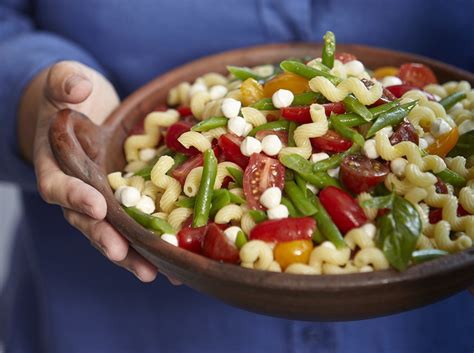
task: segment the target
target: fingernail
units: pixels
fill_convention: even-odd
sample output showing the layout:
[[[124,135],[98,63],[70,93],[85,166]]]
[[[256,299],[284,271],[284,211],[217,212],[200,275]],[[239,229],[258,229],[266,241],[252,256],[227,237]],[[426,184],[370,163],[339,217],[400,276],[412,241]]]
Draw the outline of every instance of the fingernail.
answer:
[[[65,92],[69,95],[71,92],[74,86],[75,86],[80,82],[86,79],[83,79],[85,78],[78,75],[73,75],[66,79],[65,84]]]

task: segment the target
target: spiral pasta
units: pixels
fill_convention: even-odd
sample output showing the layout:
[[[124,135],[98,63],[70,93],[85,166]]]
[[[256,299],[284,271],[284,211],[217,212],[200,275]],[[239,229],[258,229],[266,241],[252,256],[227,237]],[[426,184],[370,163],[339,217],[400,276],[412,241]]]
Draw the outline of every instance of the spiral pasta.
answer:
[[[215,223],[220,224],[226,224],[232,221],[240,221],[241,218],[243,214],[243,211],[240,206],[234,204],[230,204],[221,208],[216,214],[214,218]]]
[[[190,171],[186,179],[184,185],[184,192],[186,196],[191,197],[196,196],[200,184],[202,175],[203,167],[197,167]],[[220,189],[225,178],[229,177],[233,179],[233,176],[229,172],[227,168],[231,167],[238,170],[242,172],[242,169],[236,164],[232,162],[222,162],[218,164],[216,178],[214,186],[214,190]]]
[[[181,229],[183,223],[191,216],[193,212],[192,209],[181,207],[172,210],[169,214],[167,218],[168,223],[177,231]]]
[[[375,247],[368,247],[360,250],[356,255],[353,261],[357,267],[361,268],[365,266],[370,265],[376,270],[383,270],[389,268],[389,264],[383,252],[379,249]]]
[[[128,180],[123,177],[121,172],[112,172],[114,173],[109,173],[107,176],[108,181],[113,190],[117,190],[120,187],[124,186],[128,186]]]
[[[168,213],[175,207],[175,203],[181,193],[182,189],[180,184],[177,180],[165,174],[170,170],[174,164],[174,160],[169,156],[161,156],[152,169],[150,176],[152,182],[158,187],[165,190],[160,200],[160,207],[164,212]]]
[[[194,117],[199,120],[202,120],[204,111],[207,104],[207,103],[211,101],[211,97],[209,93],[206,91],[200,91],[195,94],[191,97],[190,106],[192,112]]]
[[[267,120],[264,114],[260,111],[254,108],[250,107],[243,107],[241,110],[242,115],[244,119],[254,127],[259,126],[264,124],[268,121]]]
[[[246,268],[262,270],[267,270],[271,265],[273,261],[273,252],[269,245],[263,241],[257,240],[252,240],[243,245],[240,251],[241,266]]]
[[[209,140],[204,136],[200,133],[195,131],[190,131],[182,133],[178,139],[178,143],[179,142],[186,148],[194,147],[195,148],[201,152],[205,152],[207,150],[211,148],[211,144]]]

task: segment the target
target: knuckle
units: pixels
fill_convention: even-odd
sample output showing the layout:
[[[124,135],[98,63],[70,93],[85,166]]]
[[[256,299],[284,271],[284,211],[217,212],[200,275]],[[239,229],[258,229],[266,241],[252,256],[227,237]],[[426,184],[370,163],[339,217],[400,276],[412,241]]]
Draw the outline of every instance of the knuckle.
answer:
[[[52,203],[51,186],[51,184],[47,178],[41,177],[39,177],[37,183],[37,188],[40,195],[43,200],[48,203]]]

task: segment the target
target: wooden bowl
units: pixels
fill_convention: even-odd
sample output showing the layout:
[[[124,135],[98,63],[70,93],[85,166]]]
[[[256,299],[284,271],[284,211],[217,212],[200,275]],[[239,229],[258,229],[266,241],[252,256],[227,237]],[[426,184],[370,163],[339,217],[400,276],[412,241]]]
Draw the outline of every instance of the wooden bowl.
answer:
[[[158,267],[160,271],[177,279],[198,291],[210,295],[227,303],[250,311],[292,319],[333,321],[365,319],[400,312],[432,303],[474,285],[474,248],[413,267],[401,273],[391,270],[360,274],[311,276],[276,273],[245,269],[235,265],[223,264],[170,245],[128,217],[116,200],[106,178],[107,173],[123,169],[125,162],[123,154],[123,144],[132,126],[161,103],[165,103],[168,91],[182,81],[191,81],[203,74],[212,71],[224,73],[226,65],[252,66],[265,63],[276,63],[288,57],[319,56],[321,52],[321,44],[296,43],[269,45],[235,50],[197,60],[158,77],[127,98],[99,128],[81,114],[70,110],[59,111],[52,119],[49,138],[52,148],[60,166],[67,173],[80,179],[98,189],[105,197],[108,207],[107,220],[130,241],[133,248]],[[338,45],[338,50],[353,53],[369,68],[391,65],[398,66],[405,62],[419,62],[429,65],[435,72],[440,82],[463,79],[474,83],[474,75],[441,62],[410,54],[356,45]]]

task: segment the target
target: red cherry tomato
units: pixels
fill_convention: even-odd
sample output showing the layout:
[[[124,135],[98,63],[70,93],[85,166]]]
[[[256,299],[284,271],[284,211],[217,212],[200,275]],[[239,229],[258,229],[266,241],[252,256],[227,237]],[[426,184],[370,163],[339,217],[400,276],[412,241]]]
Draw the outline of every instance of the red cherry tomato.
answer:
[[[218,140],[218,144],[221,149],[224,156],[227,161],[233,162],[240,166],[241,168],[245,169],[249,162],[249,157],[243,155],[240,149],[240,146],[242,142],[243,138],[242,138],[230,133],[220,136]]]
[[[248,203],[248,207],[252,209],[258,209],[263,210],[264,208],[260,203],[260,196],[265,190],[271,187],[277,187],[283,190],[285,168],[277,159],[271,158],[262,154],[258,154],[254,153],[250,158],[249,164],[245,170],[243,178],[243,189],[245,197]]]
[[[338,102],[334,103],[326,103],[321,105],[325,108],[325,113],[328,117],[332,114],[330,113],[338,114],[342,114],[346,112],[346,110],[344,104],[341,102]]]
[[[316,221],[311,217],[304,217],[300,218],[288,218],[276,220],[268,220],[257,224],[251,231],[249,235],[249,239],[254,240],[260,240],[268,242],[284,242],[298,240],[311,239],[313,233],[316,227]]]
[[[191,170],[195,168],[203,165],[203,155],[204,154],[200,153],[191,157],[186,161],[182,164],[174,169],[171,174],[176,179],[183,185],[187,176]],[[220,150],[218,147],[214,147],[213,150],[216,158],[220,159]]]
[[[396,99],[395,95],[394,95],[386,88],[384,88],[383,91],[381,98],[379,99],[372,105],[370,106],[373,107],[378,106],[392,101]]]
[[[288,132],[286,131],[263,130],[262,130],[261,130],[257,132],[255,137],[259,140],[262,141],[265,136],[272,135],[276,135],[280,140],[284,146],[288,146]]]
[[[169,148],[177,152],[193,156],[199,153],[197,149],[193,147],[189,148],[185,148],[177,139],[184,133],[190,131],[193,124],[182,121],[178,121],[170,126],[167,131],[165,139],[165,142],[168,147]]]
[[[200,254],[202,253],[202,245],[205,234],[207,229],[207,226],[208,225],[196,228],[188,227],[184,227],[179,231],[177,235],[178,243],[179,247],[183,248],[192,252]]]
[[[238,263],[240,259],[239,255],[239,251],[235,244],[232,243],[224,234],[223,230],[219,226],[214,223],[210,223],[207,227],[207,231],[204,237],[202,251],[203,255],[212,259],[229,263]]]
[[[435,184],[435,189],[436,193],[443,194],[448,194],[448,188],[446,184],[438,177],[437,176],[437,181]]]
[[[341,61],[342,63],[346,63],[355,60],[357,60],[357,57],[354,55],[350,53],[344,52],[340,53],[336,53],[335,57],[336,59]]]
[[[411,90],[419,90],[425,94],[428,99],[432,101],[436,101],[435,97],[431,94],[425,91],[421,90],[417,87],[412,85],[402,84],[400,85],[395,85],[384,88],[384,92],[387,91],[391,93],[395,98],[393,99],[402,97],[405,93]]]
[[[310,140],[313,147],[316,151],[333,152],[335,153],[347,151],[352,145],[352,141],[341,136],[336,132],[332,130],[328,130],[326,134],[320,137],[310,139]]]
[[[412,85],[416,87],[421,88],[429,84],[437,84],[437,79],[433,71],[428,67],[422,64],[418,63],[407,63],[400,66],[398,77],[407,85]]]
[[[333,186],[329,186],[322,190],[319,195],[322,204],[338,228],[344,233],[345,233],[354,228],[359,227],[366,223],[367,219],[362,209],[356,200],[343,190]]]
[[[193,115],[190,107],[188,106],[181,106],[177,108],[177,110],[181,117],[193,116],[191,115]]]
[[[390,138],[390,142],[393,146],[403,141],[410,141],[418,145],[419,141],[419,137],[414,127],[411,122],[405,119],[396,127],[394,132]]]
[[[429,220],[430,224],[435,224],[442,220],[442,208],[431,208],[429,214]],[[467,215],[471,215],[460,205],[458,205],[457,211],[457,215],[458,217],[462,217]]]
[[[340,175],[340,179],[347,189],[357,194],[367,191],[372,190],[374,187],[383,182],[390,171],[389,167],[377,160],[370,159],[364,155],[358,154],[346,156],[341,163]]]
[[[294,121],[301,124],[307,123],[311,123],[312,121],[310,113],[310,106],[297,106],[291,107],[281,108],[281,116],[287,120]],[[325,115],[330,117],[331,113],[338,114],[342,114],[346,112],[345,107],[343,103],[339,102],[335,103],[327,103],[322,105],[325,109]]]

